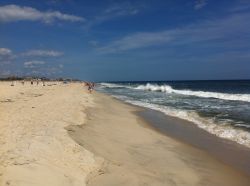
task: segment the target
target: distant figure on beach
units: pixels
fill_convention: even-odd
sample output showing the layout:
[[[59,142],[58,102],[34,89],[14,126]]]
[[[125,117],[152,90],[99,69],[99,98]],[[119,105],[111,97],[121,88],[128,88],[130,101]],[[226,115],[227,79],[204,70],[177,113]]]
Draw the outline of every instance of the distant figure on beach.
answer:
[[[94,88],[95,84],[90,82],[86,82],[85,85],[86,87],[87,85],[89,93],[93,93],[92,92]]]
[[[31,85],[33,85],[33,80],[31,80]]]
[[[92,83],[91,85],[91,89],[93,92],[95,85],[95,83]]]
[[[39,85],[39,80],[36,81],[37,85]]]

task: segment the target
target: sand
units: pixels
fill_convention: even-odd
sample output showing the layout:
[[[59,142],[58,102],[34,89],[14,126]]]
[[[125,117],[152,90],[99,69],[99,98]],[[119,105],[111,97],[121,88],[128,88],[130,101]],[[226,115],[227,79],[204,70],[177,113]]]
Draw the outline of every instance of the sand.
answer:
[[[215,159],[205,152],[175,140],[153,130],[138,116],[134,113],[138,108],[127,105],[109,97],[98,93],[89,94],[80,83],[62,84],[57,84],[50,86],[22,85],[18,84],[12,88],[9,83],[0,82],[0,185],[51,186],[85,185],[96,186],[150,185],[155,186],[187,185],[192,186],[201,185],[210,186],[247,186],[250,182],[248,177]]]
[[[20,83],[13,87],[8,83],[1,82],[0,85],[0,150],[0,185],[13,185],[28,186],[32,185],[45,186],[67,186],[72,185],[76,186],[85,185],[86,181],[86,176],[93,170],[99,167],[99,160],[90,152],[85,149],[70,138],[64,128],[69,125],[82,125],[85,121],[86,116],[83,109],[93,106],[92,99],[79,84],[45,86],[39,85],[40,86],[25,84],[23,87]]]
[[[223,138],[221,138],[202,129],[192,122],[175,117],[169,116],[161,112],[148,109],[144,109],[143,111],[138,113],[143,119],[147,121],[153,129],[164,134],[184,143],[191,145],[208,153],[217,159],[250,176],[250,148],[230,140]]]
[[[235,170],[212,157],[203,151],[188,145],[179,142],[171,138],[161,134],[153,130],[139,117],[134,113],[138,108],[130,106],[107,96],[99,94],[95,94],[94,99],[95,106],[87,111],[87,120],[85,124],[81,126],[71,126],[67,128],[72,138],[80,144],[95,154],[104,158],[105,162],[104,166],[95,174],[89,177],[88,186],[110,186],[114,185],[127,186],[138,186],[142,185],[159,186],[199,186],[238,186],[249,185],[250,180],[247,176],[243,175]]]

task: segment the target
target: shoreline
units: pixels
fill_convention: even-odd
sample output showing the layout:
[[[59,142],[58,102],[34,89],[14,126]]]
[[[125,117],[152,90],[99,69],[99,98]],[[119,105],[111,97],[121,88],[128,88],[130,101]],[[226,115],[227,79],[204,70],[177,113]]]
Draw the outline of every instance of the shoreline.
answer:
[[[196,123],[177,117],[166,114],[160,111],[145,107],[137,105],[124,101],[105,93],[100,93],[110,97],[115,100],[139,109],[139,111],[133,112],[137,115],[142,118],[142,119],[150,129],[155,130],[155,131],[181,142],[204,151],[220,161],[235,168],[240,171],[244,174],[250,176],[250,147],[227,138],[223,138],[219,136],[209,132],[204,129],[199,127]]]
[[[81,126],[69,126],[67,129],[70,136],[79,144],[85,147],[96,155],[104,158],[105,162],[102,168],[97,171],[94,175],[91,175],[88,184],[89,186],[102,185],[138,185],[142,184],[157,185],[219,185],[248,185],[250,178],[241,172],[222,162],[216,159],[204,151],[186,144],[153,130],[144,119],[133,113],[142,110],[137,107],[129,105],[104,94],[96,93],[92,96],[94,97],[95,106],[88,110],[89,115],[85,124]]]
[[[146,127],[148,127],[153,130],[176,140],[182,143],[186,144],[204,151],[215,158],[224,163],[234,168],[250,177],[250,147],[247,146],[226,138],[222,138],[203,129],[199,127],[194,123],[190,121],[169,115],[159,111],[129,103],[107,94],[100,93],[110,97],[115,100],[136,108],[139,110],[134,112],[134,113],[141,118],[144,122]]]
[[[195,108],[188,111],[185,109],[175,109],[175,107],[159,104],[146,101],[146,102],[135,99],[129,96],[128,98],[122,97],[126,94],[118,96],[120,94],[114,95],[110,94],[108,89],[104,91],[104,92],[114,97],[115,99],[116,95],[118,99],[127,103],[141,107],[154,110],[159,111],[169,116],[174,117],[194,123],[200,128],[204,130],[221,138],[227,139],[236,142],[249,148],[250,148],[250,135],[248,126],[244,124],[235,124],[239,121],[233,121],[228,116],[228,123],[226,117],[219,122],[213,121],[221,118],[216,116],[212,117],[203,117],[197,112]],[[109,85],[103,85],[105,90],[105,86],[110,88],[115,87],[120,85],[111,84]],[[158,92],[155,89],[151,92]],[[128,88],[124,85],[120,87]],[[239,105],[234,108],[241,107],[241,105]],[[149,92],[146,85],[145,89]],[[152,88],[161,88],[156,86]],[[136,89],[141,87],[136,88],[132,86],[130,88],[135,88]],[[243,106],[247,106],[242,103],[242,108]],[[214,113],[214,110],[209,111]],[[206,115],[205,112],[200,112]],[[196,99],[200,98],[198,95]],[[209,112],[206,114],[210,115]],[[154,86],[153,84],[151,85],[149,86]],[[222,100],[226,101],[223,98]],[[223,115],[223,113],[220,114]],[[162,90],[157,90],[160,91]]]
[[[163,134],[152,128],[146,120],[138,115],[138,111],[143,111],[144,109],[124,103],[109,96],[96,92],[89,94],[85,87],[79,83],[64,84],[53,82],[47,86],[25,85],[17,84],[11,87],[8,83],[0,82],[0,145],[0,185],[37,186],[47,185],[75,186],[81,185],[96,186],[107,186],[116,185],[121,186],[154,185],[158,186],[175,185],[182,186],[187,185],[198,186],[202,185],[211,186],[217,185],[224,186],[248,186],[250,181],[249,176],[216,159],[204,151]]]
[[[182,119],[167,115],[158,111],[150,109],[145,109],[145,110],[137,112],[138,115],[142,117],[152,130],[155,130],[160,133],[168,136],[174,139],[191,146],[199,149],[207,153],[220,161],[237,169],[250,177],[250,148],[236,142],[227,139],[221,138],[202,129],[198,127],[193,123]],[[154,115],[154,117],[151,116]]]

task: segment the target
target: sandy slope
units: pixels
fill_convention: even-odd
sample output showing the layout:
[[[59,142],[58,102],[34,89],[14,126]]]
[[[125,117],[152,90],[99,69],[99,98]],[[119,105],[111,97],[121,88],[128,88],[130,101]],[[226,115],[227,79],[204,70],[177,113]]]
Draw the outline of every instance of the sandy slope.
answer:
[[[9,83],[0,82],[0,165],[0,185],[18,185],[64,186],[70,185],[81,186],[85,185],[85,181],[86,175],[97,167],[102,160],[94,157],[92,153],[80,146],[71,139],[64,128],[69,125],[80,125],[84,123],[85,119],[84,108],[92,106],[92,99],[84,90],[82,85],[76,84],[45,86],[47,87],[26,84],[25,86],[18,84],[12,88]]]
[[[95,107],[88,109],[88,113],[86,123],[81,126],[73,126],[67,127],[71,136],[80,144],[95,154],[105,158],[105,163],[102,169],[90,178],[88,184],[90,186],[168,186],[247,186],[250,182],[250,178],[241,174],[230,167],[221,163],[202,151],[185,144],[176,141],[168,137],[158,133],[150,128],[138,117],[133,113],[137,108],[124,104],[107,96],[95,93],[94,99]]]

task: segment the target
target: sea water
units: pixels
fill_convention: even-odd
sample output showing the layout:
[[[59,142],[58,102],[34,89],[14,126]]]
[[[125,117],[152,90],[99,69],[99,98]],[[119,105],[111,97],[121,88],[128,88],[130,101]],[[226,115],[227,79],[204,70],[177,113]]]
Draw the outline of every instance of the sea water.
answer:
[[[193,122],[199,127],[207,131],[220,137],[229,139],[250,147],[250,80],[233,81],[166,81],[144,82],[126,82],[98,83],[97,90],[111,95],[119,99],[132,104],[148,108],[162,112],[167,115],[173,116]]]

